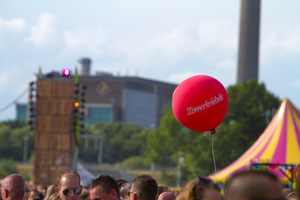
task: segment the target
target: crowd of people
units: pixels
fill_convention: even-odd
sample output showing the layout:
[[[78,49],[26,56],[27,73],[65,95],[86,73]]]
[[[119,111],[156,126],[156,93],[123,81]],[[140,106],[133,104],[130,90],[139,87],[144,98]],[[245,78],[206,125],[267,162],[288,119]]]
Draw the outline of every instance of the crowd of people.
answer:
[[[80,184],[81,178],[77,171],[69,170],[59,174],[56,185],[50,185],[47,187],[39,187],[29,190],[28,189],[22,176],[18,174],[12,174],[4,178],[1,185],[1,200],[92,200],[225,200],[300,200],[300,176],[297,177],[296,186],[297,184],[296,192],[284,187],[274,175],[265,171],[256,171],[252,170],[242,171],[235,174],[227,181],[223,193],[217,183],[208,177],[200,176],[191,180],[179,191],[170,191],[167,186],[159,185],[155,179],[149,175],[142,175],[138,176],[131,182],[121,179],[115,179],[108,175],[102,175],[92,181],[90,187],[84,187]]]

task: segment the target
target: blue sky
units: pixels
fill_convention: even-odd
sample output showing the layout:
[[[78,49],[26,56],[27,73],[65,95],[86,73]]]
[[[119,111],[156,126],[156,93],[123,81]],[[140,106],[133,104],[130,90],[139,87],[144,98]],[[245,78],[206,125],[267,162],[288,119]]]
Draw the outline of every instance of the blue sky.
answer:
[[[186,1],[172,0],[88,0],[84,1],[74,0],[48,1],[18,0],[0,0],[0,78],[1,110],[12,102],[25,91],[30,81],[36,80],[36,75],[40,66],[43,73],[69,68],[74,71],[78,58],[83,57],[88,57],[92,59],[91,73],[102,71],[110,72],[117,76],[134,76],[179,84],[183,80],[197,74],[203,74],[215,77],[226,87],[236,83],[237,69],[238,39],[240,12],[240,0],[229,0],[225,1],[217,0],[190,0]],[[298,109],[300,106],[300,0],[262,0],[261,5],[259,81],[264,83],[269,91],[280,98],[289,98]],[[0,113],[0,121],[15,119],[15,107],[13,105]],[[28,94],[19,100],[19,102],[27,102]]]

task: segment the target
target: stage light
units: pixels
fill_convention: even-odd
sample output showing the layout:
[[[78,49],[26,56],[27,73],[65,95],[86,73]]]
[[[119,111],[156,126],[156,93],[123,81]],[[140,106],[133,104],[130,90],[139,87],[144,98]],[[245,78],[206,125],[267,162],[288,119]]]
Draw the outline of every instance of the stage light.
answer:
[[[68,69],[64,69],[62,72],[63,76],[69,76],[70,74],[70,70]]]
[[[79,106],[79,102],[75,102],[74,104],[75,108],[78,108]]]
[[[35,116],[35,108],[36,92],[36,83],[34,82],[30,82],[29,85],[29,101],[27,107],[28,105],[27,109],[28,115],[27,113],[28,118],[27,121],[28,119],[28,123],[30,126],[30,130],[34,130]]]

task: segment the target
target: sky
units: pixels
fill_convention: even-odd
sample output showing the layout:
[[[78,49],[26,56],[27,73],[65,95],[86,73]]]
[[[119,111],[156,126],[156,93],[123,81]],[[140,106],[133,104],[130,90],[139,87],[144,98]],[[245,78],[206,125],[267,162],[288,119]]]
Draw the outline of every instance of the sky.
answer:
[[[189,77],[200,74],[212,76],[217,79],[226,87],[236,84],[237,80],[237,64],[240,12],[241,0],[189,0],[185,1],[173,0],[62,0],[58,1],[16,0],[0,0],[0,121],[12,120],[16,118],[15,102],[28,103],[28,86],[30,81],[35,81],[40,67],[44,74],[69,68],[73,73],[80,57],[86,57],[92,59],[91,70],[92,75],[100,71],[109,72],[116,76],[137,76],[142,78],[178,84]],[[259,82],[264,83],[268,91],[281,99],[288,98],[300,110],[300,0],[261,0],[260,42],[259,53]]]

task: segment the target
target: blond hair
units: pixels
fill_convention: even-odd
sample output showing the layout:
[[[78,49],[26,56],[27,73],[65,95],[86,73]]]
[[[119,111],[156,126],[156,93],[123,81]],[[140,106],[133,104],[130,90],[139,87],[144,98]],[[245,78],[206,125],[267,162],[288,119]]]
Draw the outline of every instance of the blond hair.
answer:
[[[220,188],[215,182],[210,179],[206,177],[198,177],[188,182],[185,186],[180,192],[176,199],[177,200],[200,200],[203,198],[205,190],[208,189],[213,189],[220,192]]]

